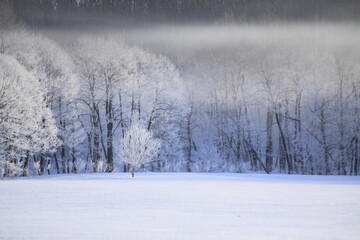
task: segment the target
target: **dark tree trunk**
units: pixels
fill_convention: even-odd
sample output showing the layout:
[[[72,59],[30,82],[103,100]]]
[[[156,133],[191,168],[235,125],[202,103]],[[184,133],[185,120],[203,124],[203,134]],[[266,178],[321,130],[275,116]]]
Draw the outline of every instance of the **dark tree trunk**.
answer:
[[[272,137],[272,133],[273,117],[273,113],[270,111],[268,111],[267,114],[267,122],[266,126],[267,134],[266,153],[266,167],[269,172],[273,171],[272,170],[273,160],[273,152]]]
[[[123,115],[123,107],[122,100],[121,89],[119,92],[119,100],[120,120],[120,124],[121,128],[122,140],[125,136],[125,127]],[[130,169],[126,167],[128,166],[124,163],[123,170],[124,172],[128,172],[129,170]]]
[[[51,158],[49,153],[46,154],[47,172],[49,176],[51,174],[50,170],[51,166]]]
[[[295,115],[296,117],[294,125],[295,129],[294,134],[294,150],[293,154],[294,164],[294,168],[295,172],[302,172],[303,170],[303,155],[302,150],[303,152],[302,141],[302,135],[301,130],[302,132],[301,125],[301,95],[302,94],[298,93],[296,98],[295,107]]]
[[[355,137],[355,141],[354,154],[354,175],[356,176],[358,173],[359,157],[359,152],[358,139],[359,138]]]
[[[58,160],[57,156],[57,152],[54,152],[54,155],[53,153],[55,162],[57,174],[60,174],[60,169]]]
[[[77,173],[76,162],[76,154],[75,149],[76,148],[72,147],[72,171],[73,173]]]
[[[106,105],[107,125],[107,163],[106,172],[112,172],[114,167],[113,162],[113,114],[112,105],[112,101],[111,99],[106,101]]]
[[[62,135],[61,151],[61,155],[62,169],[60,169],[59,162],[57,156],[57,152],[54,153],[54,155],[56,166],[57,173],[59,174],[60,172],[65,173],[65,145],[64,140],[65,142],[64,135]],[[66,126],[66,122],[61,115],[60,120],[60,128],[61,126],[63,133],[65,130]],[[59,106],[59,111],[61,114],[62,110],[62,100],[60,96],[58,100]]]
[[[355,145],[353,150],[354,152],[354,175],[357,175],[359,170],[360,152],[359,144],[360,124],[359,108],[360,98],[357,88],[356,84],[354,82],[353,84],[354,100],[355,104],[355,108],[354,110],[356,119],[355,120],[354,137],[354,145]]]
[[[153,122],[154,115],[157,103],[158,95],[158,87],[157,85],[155,93],[155,97],[152,108],[152,111],[151,111],[148,123],[148,126],[147,128],[149,131]]]
[[[244,140],[245,144],[247,145],[250,150],[251,153],[254,157],[261,165],[264,170],[267,174],[271,174],[270,173],[267,169],[266,167],[261,160],[253,147],[245,138]]]
[[[97,172],[98,164],[100,160],[100,138],[98,130],[99,130],[99,120],[95,111],[96,111],[96,107],[94,103],[94,110],[92,118],[93,117],[92,122],[93,120],[94,134],[94,140],[93,138],[94,145],[93,160],[92,158],[93,171],[96,172]]]
[[[290,157],[288,153],[286,141],[282,128],[280,122],[279,115],[277,112],[275,115],[277,123],[279,130],[281,140],[281,144],[283,148],[283,155],[285,156],[286,162],[288,166],[288,174],[291,174],[293,169],[292,164],[291,158]]]
[[[61,148],[61,152],[62,168],[62,173],[65,174],[66,172],[66,151],[65,146],[66,145],[62,144]]]
[[[46,162],[45,161],[45,157],[43,151],[41,151],[40,156],[40,174],[42,175],[44,173],[45,169]]]
[[[92,171],[94,170],[92,169],[91,168],[91,164],[93,159],[92,144],[91,142],[92,140],[91,133],[89,133],[87,134],[88,142],[88,152],[86,168],[85,170],[88,171],[86,170],[91,169],[91,172]]]
[[[191,106],[191,108],[190,112],[187,117],[187,140],[188,144],[187,153],[187,165],[186,163],[187,171],[190,172],[191,172],[191,168],[192,158],[191,160],[192,154],[192,140],[191,123],[191,119],[193,111],[193,106]]]
[[[132,125],[133,117],[134,119],[135,105],[135,94],[133,90],[131,102],[131,107],[130,122],[130,126]]]
[[[325,166],[325,173],[326,175],[330,174],[329,159],[329,150],[327,142],[326,132],[326,128],[325,109],[325,102],[322,102],[321,106],[320,115],[320,128],[322,139],[323,151],[323,155]]]
[[[23,176],[27,176],[28,169],[29,163],[30,153],[28,149],[26,152],[26,154],[24,162],[23,172]]]

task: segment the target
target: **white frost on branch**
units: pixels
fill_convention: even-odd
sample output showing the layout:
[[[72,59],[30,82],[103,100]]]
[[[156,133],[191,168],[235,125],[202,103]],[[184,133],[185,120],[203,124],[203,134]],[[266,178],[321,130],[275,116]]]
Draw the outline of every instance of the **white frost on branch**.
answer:
[[[133,123],[131,127],[130,127],[121,143],[121,151],[120,155],[125,164],[129,164],[131,166],[132,176],[134,176],[134,172],[139,168],[147,163],[151,162],[157,157],[159,153],[159,149],[161,145],[160,140],[154,138],[151,132],[147,130],[138,123]]]

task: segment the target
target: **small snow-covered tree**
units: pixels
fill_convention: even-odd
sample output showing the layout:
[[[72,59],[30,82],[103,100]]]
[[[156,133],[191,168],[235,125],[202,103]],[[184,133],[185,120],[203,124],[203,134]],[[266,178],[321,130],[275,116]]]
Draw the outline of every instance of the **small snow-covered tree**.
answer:
[[[121,143],[121,151],[120,156],[124,163],[130,165],[132,173],[132,177],[134,177],[135,170],[140,167],[152,161],[158,155],[161,144],[159,140],[154,138],[151,132],[147,130],[138,123],[133,123],[127,132]]]

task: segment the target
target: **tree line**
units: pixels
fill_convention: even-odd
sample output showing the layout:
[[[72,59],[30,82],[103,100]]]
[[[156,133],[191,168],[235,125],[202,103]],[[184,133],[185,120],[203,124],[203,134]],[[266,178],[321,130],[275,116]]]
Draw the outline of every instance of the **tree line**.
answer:
[[[1,19],[0,58],[0,168],[2,176],[17,176],[89,172],[133,171],[125,159],[136,154],[128,149],[132,140],[127,132],[137,126],[146,133],[156,139],[156,154],[151,155],[155,160],[148,164],[138,164],[140,169],[149,171],[260,172],[277,173],[358,175],[359,171],[360,149],[360,83],[359,48],[348,48],[341,45],[331,48],[324,47],[287,48],[280,44],[253,45],[254,41],[246,42],[235,51],[217,50],[206,50],[203,61],[178,55],[176,59],[153,53],[148,50],[126,44],[121,35],[114,32],[102,35],[84,34],[68,44],[60,45],[43,35],[24,28],[9,16]]]
[[[139,48],[125,46],[117,36],[99,38],[87,36],[80,39],[75,45],[69,46],[69,54],[52,42],[44,37],[25,30],[11,30],[2,38],[1,49],[1,122],[1,168],[4,176],[37,174],[66,173],[83,171],[98,172],[113,172],[115,164],[119,169],[119,164],[114,162],[114,154],[128,128],[134,124],[141,124],[163,142],[163,146],[157,160],[151,167],[156,170],[173,168],[181,159],[179,137],[181,116],[186,110],[181,94],[180,78],[174,65],[165,57],[157,56]],[[125,164],[121,170],[127,171],[129,167]],[[172,93],[177,91],[178,97]]]

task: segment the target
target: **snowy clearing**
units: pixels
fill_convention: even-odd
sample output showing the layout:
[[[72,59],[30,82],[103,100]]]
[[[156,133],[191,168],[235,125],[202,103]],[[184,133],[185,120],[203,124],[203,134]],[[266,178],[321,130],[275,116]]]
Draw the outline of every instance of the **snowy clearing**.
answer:
[[[19,178],[0,181],[0,239],[156,239],[217,239],[357,239],[360,235],[360,178],[345,176],[303,176],[243,174],[157,173],[137,173],[133,179],[130,174],[91,174],[48,176]]]

